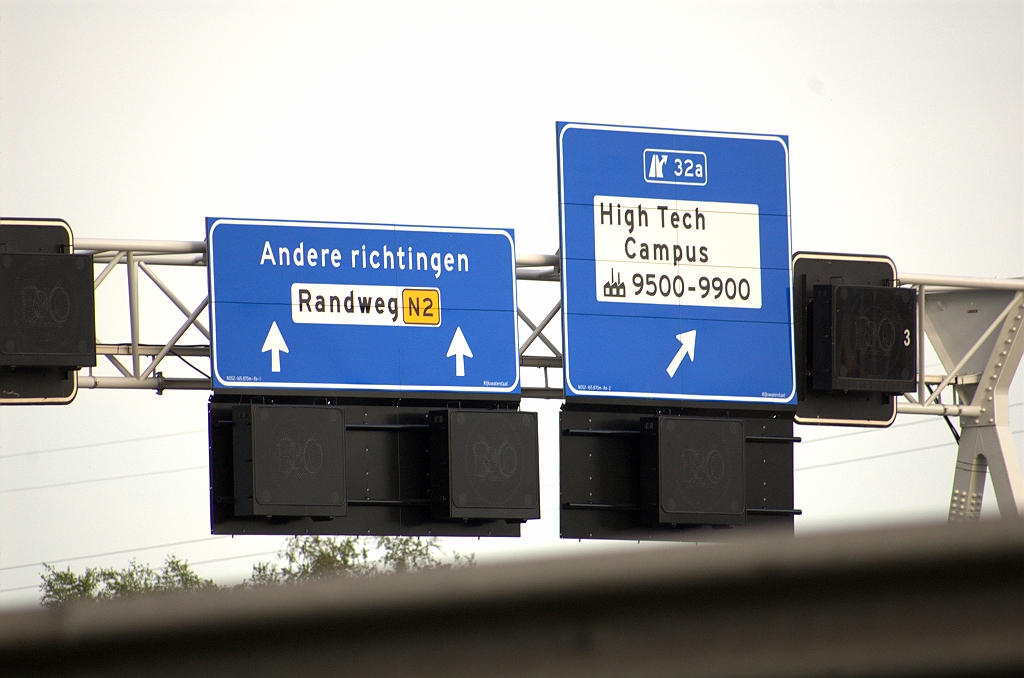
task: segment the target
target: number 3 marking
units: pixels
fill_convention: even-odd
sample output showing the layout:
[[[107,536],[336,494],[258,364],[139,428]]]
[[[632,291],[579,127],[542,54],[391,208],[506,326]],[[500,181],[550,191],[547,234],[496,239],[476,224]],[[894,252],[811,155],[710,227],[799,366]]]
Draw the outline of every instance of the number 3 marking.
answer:
[[[904,341],[904,346],[910,346],[911,341],[910,334],[910,330],[905,328],[904,333],[905,334]]]

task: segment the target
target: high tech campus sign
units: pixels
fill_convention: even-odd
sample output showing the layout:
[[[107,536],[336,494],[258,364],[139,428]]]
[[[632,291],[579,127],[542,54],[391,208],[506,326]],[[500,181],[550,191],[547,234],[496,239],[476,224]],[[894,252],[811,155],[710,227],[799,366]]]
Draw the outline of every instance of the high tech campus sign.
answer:
[[[569,397],[623,397],[784,404],[796,404],[792,314],[788,147],[787,137],[666,130],[558,123],[565,396]]]
[[[364,224],[208,219],[208,264],[212,333],[213,382],[215,390],[343,390],[386,392],[439,392],[509,394],[520,393],[514,244],[511,232],[503,230]]]

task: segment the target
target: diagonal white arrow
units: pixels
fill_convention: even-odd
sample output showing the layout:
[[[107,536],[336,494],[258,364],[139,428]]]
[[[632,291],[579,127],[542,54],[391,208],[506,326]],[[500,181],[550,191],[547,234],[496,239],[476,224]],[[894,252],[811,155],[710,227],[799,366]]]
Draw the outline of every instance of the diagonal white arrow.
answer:
[[[272,360],[271,368],[273,372],[280,372],[280,351],[287,353],[290,352],[285,342],[275,321],[273,321],[261,351],[263,352],[270,351]]]
[[[691,362],[694,360],[694,354],[696,330],[689,331],[676,335],[676,339],[681,342],[681,346],[668,366],[666,371],[671,379],[675,374],[682,362],[684,354],[689,355]]]
[[[456,356],[456,376],[460,377],[465,376],[465,366],[464,361],[465,357],[473,358],[473,355],[462,332],[461,327],[457,327],[451,343],[447,352],[446,357]]]

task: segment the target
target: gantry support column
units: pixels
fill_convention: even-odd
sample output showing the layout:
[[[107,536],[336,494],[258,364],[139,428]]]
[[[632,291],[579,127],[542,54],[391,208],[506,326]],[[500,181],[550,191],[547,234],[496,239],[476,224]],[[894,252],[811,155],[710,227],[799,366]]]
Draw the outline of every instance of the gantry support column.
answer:
[[[1001,326],[995,334],[996,339],[970,403],[981,408],[979,417],[961,417],[961,432],[948,521],[957,522],[979,519],[984,491],[986,470],[990,473],[1001,516],[1005,518],[1018,518],[1024,516],[1024,483],[1010,427],[1008,390],[1024,350],[1022,323],[1024,316],[1024,293],[1017,292],[1011,301]]]

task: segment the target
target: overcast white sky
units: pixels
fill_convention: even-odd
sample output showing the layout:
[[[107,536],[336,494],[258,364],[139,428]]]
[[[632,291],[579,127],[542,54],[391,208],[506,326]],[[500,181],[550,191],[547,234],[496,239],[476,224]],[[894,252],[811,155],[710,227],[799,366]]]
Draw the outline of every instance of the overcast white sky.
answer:
[[[794,249],[889,254],[902,272],[1009,277],[1024,275],[1024,30],[1022,2],[679,2],[255,3],[197,2],[12,2],[0,1],[0,211],[6,216],[64,217],[79,237],[202,240],[206,216],[385,222],[514,228],[519,253],[555,253],[558,237],[555,136],[556,120],[789,135]],[[273,537],[210,538],[206,465],[206,393],[83,391],[69,407],[4,408],[0,414],[0,607],[33,603],[43,561],[80,570],[89,565],[124,566],[131,557],[157,565],[171,552],[192,561],[200,573],[228,584],[249,574],[252,562],[275,552],[284,540]],[[797,532],[924,520],[945,520],[956,449],[942,419],[901,416],[889,431],[801,428],[796,454]],[[448,540],[449,547],[478,554],[479,561],[606,548],[557,539],[557,406],[555,402],[523,401],[541,414],[542,520],[526,524],[521,540]],[[105,343],[127,339],[123,280],[113,279],[98,291],[98,334]],[[163,343],[182,317],[145,287],[142,340]],[[521,284],[520,302],[531,316],[543,316],[558,297],[556,284]],[[188,304],[205,296],[205,270],[167,273]],[[1024,446],[1021,405],[1011,408],[1018,453]],[[1024,401],[1018,376],[1010,402]],[[995,511],[990,487],[984,513]]]

